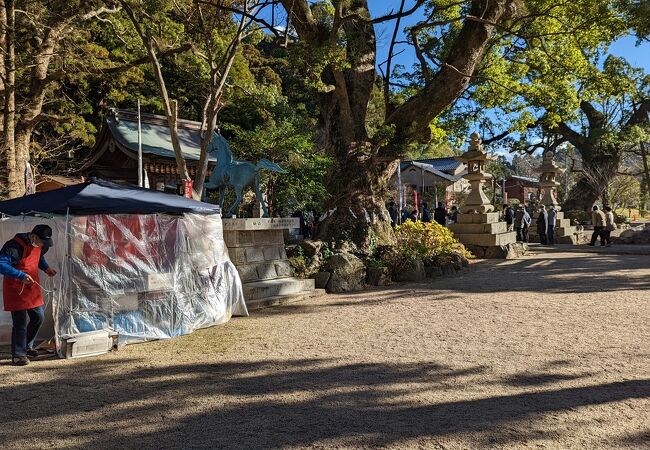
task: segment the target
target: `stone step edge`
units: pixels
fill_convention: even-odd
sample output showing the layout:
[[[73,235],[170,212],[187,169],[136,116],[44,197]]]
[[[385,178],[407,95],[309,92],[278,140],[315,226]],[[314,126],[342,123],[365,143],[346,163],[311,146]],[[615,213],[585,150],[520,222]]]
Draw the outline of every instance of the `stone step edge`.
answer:
[[[269,298],[277,296],[287,296],[296,295],[313,291],[315,288],[313,279],[302,279],[294,277],[286,277],[274,279],[253,281],[242,284],[244,297],[246,302],[252,302],[257,300]],[[284,289],[289,292],[281,293],[280,291],[284,284],[288,284],[289,289]],[[283,280],[286,282],[280,283],[277,282]]]
[[[327,294],[324,289],[315,289],[291,295],[270,297],[247,301],[246,305],[249,311],[262,309],[305,300]]]

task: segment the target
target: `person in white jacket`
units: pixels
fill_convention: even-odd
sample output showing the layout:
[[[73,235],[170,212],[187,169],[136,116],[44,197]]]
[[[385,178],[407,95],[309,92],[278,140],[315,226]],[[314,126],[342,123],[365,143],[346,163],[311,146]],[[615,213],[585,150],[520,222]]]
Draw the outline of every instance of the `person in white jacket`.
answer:
[[[603,241],[606,246],[611,246],[611,232],[617,229],[613,212],[610,206],[604,207],[605,213],[605,228],[603,232]]]

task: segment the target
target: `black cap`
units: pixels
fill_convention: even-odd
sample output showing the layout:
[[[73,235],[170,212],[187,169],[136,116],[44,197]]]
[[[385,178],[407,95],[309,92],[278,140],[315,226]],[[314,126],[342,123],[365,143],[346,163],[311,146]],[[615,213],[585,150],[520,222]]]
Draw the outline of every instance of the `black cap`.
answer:
[[[38,224],[33,228],[32,233],[39,237],[39,239],[43,242],[44,246],[51,247],[53,246],[52,234],[52,230],[50,226],[42,224]]]

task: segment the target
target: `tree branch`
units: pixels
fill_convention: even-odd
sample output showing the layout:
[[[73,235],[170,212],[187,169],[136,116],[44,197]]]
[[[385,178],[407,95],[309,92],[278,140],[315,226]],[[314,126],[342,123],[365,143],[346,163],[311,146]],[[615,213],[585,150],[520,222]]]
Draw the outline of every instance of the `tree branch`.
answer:
[[[564,122],[560,122],[556,127],[550,130],[558,133],[568,140],[573,146],[578,148],[583,147],[585,142],[586,138],[577,132],[572,129]]]
[[[274,25],[263,19],[257,16],[257,14],[252,14],[246,11],[223,4],[222,2],[216,3],[210,1],[202,0],[197,0],[197,3],[208,5],[212,6],[221,10],[227,11],[245,17],[254,22],[261,24],[266,29],[272,33],[278,38],[283,37],[281,33],[276,29]]]
[[[463,25],[440,69],[423,89],[395,110],[387,119],[387,124],[395,127],[397,140],[402,140],[412,136],[427,141],[430,135],[429,123],[463,93],[482,60],[486,48],[493,35],[494,27],[493,23],[498,23],[516,15],[515,2],[511,0],[473,0],[469,16],[482,17],[485,21],[466,20]],[[387,148],[381,151],[392,151]]]
[[[395,25],[392,36],[389,48],[388,55],[386,63],[386,71],[384,87],[384,93],[385,115],[386,119],[392,111],[390,100],[390,89],[391,67],[392,60],[395,43],[399,29],[401,21],[401,15],[397,18]],[[401,0],[399,12],[401,14],[405,4],[405,0]]]

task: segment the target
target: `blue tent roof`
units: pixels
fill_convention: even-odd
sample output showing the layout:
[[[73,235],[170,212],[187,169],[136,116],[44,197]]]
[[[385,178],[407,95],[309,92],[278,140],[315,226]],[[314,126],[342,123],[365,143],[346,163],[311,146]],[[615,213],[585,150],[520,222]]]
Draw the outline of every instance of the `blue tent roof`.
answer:
[[[120,185],[108,181],[96,179],[91,179],[87,182],[51,191],[30,195],[15,199],[0,202],[0,213],[16,216],[33,212],[60,214],[87,215],[96,214],[151,214],[156,213],[179,214],[185,213],[214,214],[220,212],[219,206],[201,202],[175,195],[129,185]]]

